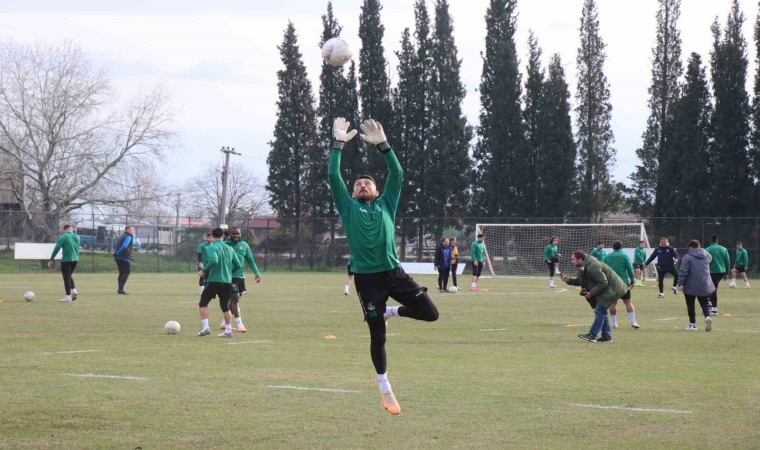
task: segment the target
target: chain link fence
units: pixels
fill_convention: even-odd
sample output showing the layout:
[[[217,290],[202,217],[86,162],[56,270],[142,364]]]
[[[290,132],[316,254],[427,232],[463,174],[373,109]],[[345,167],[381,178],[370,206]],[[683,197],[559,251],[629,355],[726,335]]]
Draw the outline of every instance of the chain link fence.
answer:
[[[139,245],[132,270],[136,272],[195,272],[198,245],[204,241],[206,233],[216,225],[202,218],[191,217],[108,215],[74,215],[63,217],[40,214],[28,215],[21,211],[0,209],[0,260],[12,260],[14,246],[16,242],[55,243],[65,223],[74,225],[81,241],[79,272],[115,271],[115,266],[110,253],[126,225],[133,225]],[[241,229],[243,238],[251,245],[257,264],[262,270],[323,271],[344,270],[349,254],[344,231],[338,218],[285,219],[250,217],[238,220],[229,226]],[[751,271],[757,274],[760,263],[760,217],[732,218],[671,218],[653,217],[649,218],[605,220],[605,223],[644,223],[650,244],[654,246],[662,236],[668,237],[672,245],[683,251],[690,239],[698,239],[705,247],[711,235],[718,235],[722,245],[728,248],[733,262],[736,241],[742,241],[749,254]],[[399,217],[396,221],[396,240],[399,257],[406,262],[428,262],[433,260],[435,245],[441,237],[456,237],[462,258],[468,261],[470,245],[474,239],[475,225],[479,223],[541,224],[580,223],[595,223],[590,219],[540,218],[479,218],[475,217],[437,218]],[[42,270],[45,265],[41,261],[16,260],[20,271]]]

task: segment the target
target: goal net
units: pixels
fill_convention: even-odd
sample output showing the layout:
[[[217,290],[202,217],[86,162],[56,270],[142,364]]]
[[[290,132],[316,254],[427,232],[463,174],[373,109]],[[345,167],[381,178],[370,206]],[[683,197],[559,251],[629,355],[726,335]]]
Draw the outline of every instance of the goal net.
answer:
[[[543,253],[551,238],[556,235],[559,239],[560,268],[563,273],[567,272],[574,276],[575,270],[571,267],[570,258],[573,251],[580,250],[588,253],[597,246],[597,242],[603,242],[607,254],[612,251],[612,243],[619,239],[623,245],[623,251],[627,253],[633,262],[635,249],[640,241],[644,240],[648,258],[652,251],[642,223],[633,224],[476,224],[476,235],[480,233],[484,234],[486,253],[486,269],[495,277],[548,276],[548,267],[545,263]],[[657,276],[653,265],[647,268],[646,278],[652,278]]]

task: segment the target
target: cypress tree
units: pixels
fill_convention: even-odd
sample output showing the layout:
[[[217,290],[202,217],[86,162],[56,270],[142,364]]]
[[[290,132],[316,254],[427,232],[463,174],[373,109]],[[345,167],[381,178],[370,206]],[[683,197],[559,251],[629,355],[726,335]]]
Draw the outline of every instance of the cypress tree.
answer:
[[[475,168],[472,185],[475,202],[473,212],[478,215],[493,217],[515,215],[513,206],[519,198],[522,190],[520,173],[524,166],[522,159],[525,149],[525,134],[522,120],[521,103],[521,78],[514,37],[516,29],[516,0],[491,0],[486,15],[486,48],[484,53],[480,87],[480,123],[478,129],[478,141],[474,150]]]
[[[300,238],[300,220],[304,213],[305,206],[304,197],[306,168],[308,167],[307,155],[313,152],[317,144],[316,116],[311,84],[308,78],[298,45],[294,24],[290,21],[286,28],[282,44],[278,47],[284,68],[277,72],[278,84],[277,118],[274,131],[274,139],[269,142],[270,150],[267,160],[269,171],[266,188],[270,193],[270,205],[281,219],[295,219],[295,232]]]
[[[631,177],[633,182],[634,194],[632,201],[638,211],[644,214],[662,215],[665,204],[660,199],[667,195],[670,188],[668,179],[662,176],[660,169],[660,163],[666,156],[668,141],[664,129],[671,115],[672,104],[679,96],[679,80],[683,72],[681,57],[681,39],[677,23],[680,16],[680,0],[659,0],[659,7],[656,18],[657,22],[656,40],[652,52],[652,78],[650,87],[648,104],[650,112],[646,128],[642,136],[642,147],[635,151],[641,162]]]
[[[757,65],[755,72],[751,114],[752,128],[750,144],[750,163],[752,170],[751,176],[755,181],[755,198],[754,202],[755,208],[754,214],[760,213],[760,11],[758,13],[754,27],[755,55],[755,61]]]
[[[715,108],[712,122],[714,137],[711,150],[712,182],[710,186],[712,193],[711,209],[714,216],[746,216],[752,209],[752,196],[747,194],[753,190],[749,172],[749,157],[748,146],[750,110],[746,87],[747,65],[746,44],[741,28],[745,20],[743,14],[739,8],[738,1],[734,0],[725,29],[725,34],[722,38],[717,19],[713,25],[714,45],[711,56],[711,71],[715,101]]]
[[[545,133],[548,127],[543,122],[547,117],[545,93],[545,73],[541,65],[542,51],[532,30],[529,32],[528,47],[529,53],[527,69],[527,79],[525,84],[524,105],[523,113],[526,137],[526,153],[524,157],[526,164],[524,178],[529,181],[524,185],[523,195],[520,200],[519,215],[527,217],[538,217],[540,213],[539,198],[544,180],[539,179],[541,174],[537,166],[543,157],[547,156],[545,152]]]
[[[598,11],[595,0],[585,0],[581,19],[580,34],[580,46],[577,57],[578,79],[576,96],[577,104],[576,111],[578,128],[576,138],[579,155],[578,168],[580,176],[576,212],[586,217],[591,217],[595,220],[601,220],[603,214],[612,208],[615,194],[609,175],[609,166],[614,163],[615,151],[612,146],[614,138],[610,123],[612,108],[609,100],[610,96],[609,84],[604,72],[604,65],[606,58],[605,45],[599,33]]]

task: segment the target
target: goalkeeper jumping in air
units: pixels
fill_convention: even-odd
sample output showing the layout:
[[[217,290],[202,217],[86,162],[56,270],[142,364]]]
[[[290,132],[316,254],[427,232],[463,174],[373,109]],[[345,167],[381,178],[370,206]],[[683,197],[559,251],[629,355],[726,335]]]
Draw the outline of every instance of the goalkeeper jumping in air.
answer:
[[[356,289],[370,333],[370,355],[377,374],[382,403],[389,413],[396,415],[401,411],[387,378],[385,345],[386,337],[386,319],[395,316],[406,317],[431,322],[438,319],[439,313],[427,293],[427,289],[418,285],[402,268],[396,252],[395,237],[395,218],[401,190],[402,169],[397,158],[388,143],[381,125],[373,120],[367,120],[360,125],[362,131],[361,138],[382,153],[388,167],[388,176],[382,196],[377,189],[374,179],[368,175],[360,175],[353,183],[353,191],[350,195],[340,174],[341,152],[346,143],[356,136],[357,130],[349,130],[349,122],[343,118],[337,118],[334,122],[334,137],[336,141],[329,160],[328,177],[334,202],[344,228],[351,257],[351,263]],[[389,297],[403,306],[386,306]]]

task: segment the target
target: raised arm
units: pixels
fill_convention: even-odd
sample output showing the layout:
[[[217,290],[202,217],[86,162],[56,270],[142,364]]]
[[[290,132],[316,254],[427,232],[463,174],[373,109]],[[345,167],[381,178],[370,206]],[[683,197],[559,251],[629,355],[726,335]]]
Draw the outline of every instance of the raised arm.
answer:
[[[399,162],[388,142],[381,124],[371,119],[363,122],[360,126],[363,132],[361,136],[364,141],[375,146],[383,155],[388,167],[388,175],[382,196],[395,208],[399,200],[403,176],[403,171]]]
[[[346,205],[351,199],[346,187],[344,180],[340,174],[341,156],[341,152],[345,144],[357,134],[357,130],[348,131],[349,123],[346,119],[340,117],[334,120],[333,130],[335,141],[334,147],[331,153],[328,165],[328,179],[331,189],[331,193],[334,203],[339,214],[345,211]]]
[[[655,251],[653,251],[649,258],[646,260],[645,265],[649,265],[657,256],[657,252]]]

